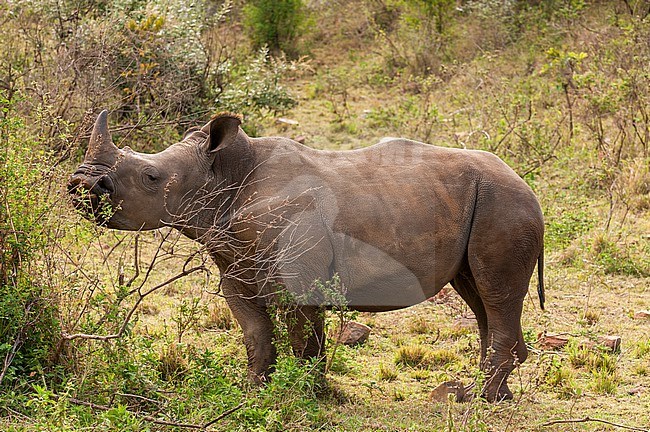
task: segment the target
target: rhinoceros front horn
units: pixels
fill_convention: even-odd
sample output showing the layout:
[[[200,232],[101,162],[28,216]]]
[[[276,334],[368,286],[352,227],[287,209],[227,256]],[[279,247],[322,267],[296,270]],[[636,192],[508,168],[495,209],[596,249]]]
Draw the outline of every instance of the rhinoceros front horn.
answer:
[[[101,163],[109,166],[113,164],[120,150],[113,144],[107,121],[108,114],[108,110],[103,110],[96,119],[85,156],[85,162],[90,163]]]

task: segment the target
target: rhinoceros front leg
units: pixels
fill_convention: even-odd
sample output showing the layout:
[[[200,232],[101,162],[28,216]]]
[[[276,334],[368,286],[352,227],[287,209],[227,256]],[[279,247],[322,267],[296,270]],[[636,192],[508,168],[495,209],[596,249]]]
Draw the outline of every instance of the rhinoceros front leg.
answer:
[[[299,306],[288,314],[287,320],[290,341],[294,355],[300,358],[319,358],[323,356],[325,351],[324,310],[317,306]]]
[[[266,382],[276,360],[277,355],[273,340],[273,324],[268,313],[264,300],[257,297],[248,297],[244,294],[248,291],[242,283],[236,281],[223,279],[222,290],[228,305],[237,321],[242,329],[247,352],[248,362],[249,378],[256,383]]]

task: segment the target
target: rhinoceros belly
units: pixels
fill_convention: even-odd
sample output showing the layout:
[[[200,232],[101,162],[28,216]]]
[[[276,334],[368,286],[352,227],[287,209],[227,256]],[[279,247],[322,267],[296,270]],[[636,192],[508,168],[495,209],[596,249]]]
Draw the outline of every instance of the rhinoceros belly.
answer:
[[[339,233],[334,235],[334,272],[339,275],[343,292],[350,308],[363,311],[379,311],[397,309],[420,303],[435,294],[448,282],[443,274],[435,275],[435,257],[431,256],[431,251],[422,251],[417,257],[399,256],[399,251],[393,250],[386,251],[359,239]]]

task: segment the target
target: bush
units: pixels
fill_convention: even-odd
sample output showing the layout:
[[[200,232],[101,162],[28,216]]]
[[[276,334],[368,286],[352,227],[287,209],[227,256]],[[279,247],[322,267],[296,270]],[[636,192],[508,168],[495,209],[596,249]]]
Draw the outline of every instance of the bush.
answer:
[[[47,155],[40,150],[41,146],[28,133],[25,125],[13,112],[13,101],[9,101],[3,91],[0,95],[0,149],[0,247],[0,356],[2,360],[0,374],[0,384],[14,383],[26,380],[31,376],[47,367],[51,352],[59,332],[57,313],[57,300],[47,283],[48,278],[41,274],[40,253],[48,246],[46,228],[49,208],[52,204],[44,190],[47,186],[43,174],[47,171],[46,159]]]
[[[297,38],[304,32],[307,21],[307,13],[302,0],[254,0],[246,5],[244,9],[246,27],[255,47],[259,49],[266,46],[275,54],[283,52],[291,56],[298,54],[296,43]]]
[[[288,62],[280,58],[271,58],[265,48],[259,50],[256,57],[252,59],[248,65],[242,66],[234,66],[229,63],[226,68],[230,79],[229,85],[225,86],[222,92],[216,99],[216,105],[219,110],[235,112],[244,115],[245,119],[243,126],[250,135],[258,135],[261,130],[261,123],[267,117],[281,113],[295,106],[297,102],[288,90],[281,84],[281,80],[284,76],[300,67],[299,63]]]
[[[34,99],[27,102],[39,101],[49,114],[44,120],[44,135],[54,139],[49,145],[61,151],[59,119],[76,121],[89,111],[95,112],[104,107],[120,115],[119,121],[132,124],[137,137],[150,142],[158,136],[169,139],[169,131],[161,127],[139,134],[149,122],[171,124],[175,121],[186,123],[178,129],[183,129],[191,118],[204,115],[211,110],[214,98],[222,83],[221,66],[226,56],[209,53],[210,49],[221,46],[212,33],[224,19],[230,2],[217,11],[210,10],[207,0],[190,5],[178,0],[149,2],[122,0],[103,1],[99,6],[86,2],[57,2],[30,0],[8,4],[4,16],[10,17],[0,30],[0,38],[7,42],[0,49],[0,82],[6,83],[11,92],[29,84]],[[82,131],[89,125],[80,124]],[[22,37],[23,32],[31,37]]]

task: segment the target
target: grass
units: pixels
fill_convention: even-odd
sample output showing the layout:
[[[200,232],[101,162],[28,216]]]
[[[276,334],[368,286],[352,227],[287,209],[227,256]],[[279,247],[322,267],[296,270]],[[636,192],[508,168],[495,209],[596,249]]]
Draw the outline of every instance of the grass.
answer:
[[[246,356],[239,327],[213,324],[224,310],[223,298],[202,295],[202,276],[191,277],[174,290],[162,291],[147,300],[157,308],[157,314],[143,314],[126,339],[115,346],[112,353],[87,355],[88,363],[82,363],[81,376],[87,376],[85,382],[71,383],[69,396],[57,390],[57,398],[73,397],[107,405],[114,398],[111,411],[98,411],[68,403],[65,407],[46,389],[28,403],[42,410],[32,427],[16,418],[5,424],[22,424],[19,430],[41,430],[51,426],[61,409],[71,428],[105,422],[110,430],[142,430],[152,426],[133,412],[148,413],[163,409],[168,419],[196,423],[206,422],[243,402],[245,406],[218,423],[221,429],[260,428],[264,430],[380,430],[447,430],[452,423],[452,430],[537,430],[543,422],[555,419],[590,416],[628,425],[647,425],[649,403],[647,392],[628,396],[627,391],[635,387],[650,388],[650,375],[647,364],[650,348],[647,328],[630,314],[619,312],[645,304],[648,281],[624,275],[591,275],[589,270],[553,265],[547,267],[549,301],[546,312],[539,311],[535,297],[525,303],[524,327],[534,334],[541,331],[578,332],[564,350],[552,354],[537,350],[533,337],[530,357],[510,378],[516,401],[492,405],[477,398],[468,403],[437,404],[428,401],[428,395],[440,382],[457,379],[467,386],[478,378],[478,336],[476,330],[458,331],[454,320],[468,310],[453,292],[443,303],[426,302],[408,309],[378,314],[361,313],[356,319],[373,325],[369,342],[356,348],[342,347],[325,383],[314,382],[310,367],[294,363],[291,356],[283,357],[271,386],[260,390],[249,386],[245,374]],[[203,297],[196,318],[201,325],[198,330],[186,332],[181,345],[175,339],[177,314],[189,296]],[[619,334],[624,341],[619,355],[580,345],[581,340],[600,334]],[[585,304],[599,312],[599,318],[584,329]],[[159,272],[172,272],[177,264],[170,259]],[[91,388],[104,390],[98,395],[87,394]],[[116,393],[137,395],[147,399],[124,396],[115,397]],[[192,247],[182,239],[176,248]],[[598,425],[585,425],[586,430],[597,430]]]
[[[393,368],[384,364],[385,363],[380,363],[379,365],[379,369],[378,376],[380,380],[385,381],[393,381],[397,379],[398,375],[397,371]]]
[[[324,381],[314,374],[315,364],[302,364],[283,351],[271,383],[262,389],[251,386],[246,377],[246,357],[242,333],[217,290],[216,267],[210,266],[212,281],[207,285],[205,275],[193,274],[145,298],[120,341],[76,341],[61,350],[61,380],[52,380],[42,371],[0,394],[0,430],[73,430],[134,431],[163,429],[144,417],[152,416],[174,422],[204,424],[239,406],[213,426],[215,430],[418,430],[477,431],[602,430],[608,426],[590,422],[545,428],[543,424],[551,420],[591,417],[640,428],[650,426],[650,328],[647,321],[634,319],[635,311],[648,308],[650,266],[647,157],[634,156],[634,148],[621,149],[625,159],[617,166],[611,148],[597,144],[589,123],[593,112],[575,105],[575,134],[567,141],[566,108],[558,76],[541,73],[548,48],[559,42],[592,49],[583,64],[598,56],[617,52],[606,40],[621,29],[610,26],[612,5],[595,5],[583,26],[570,25],[569,36],[545,30],[529,44],[514,44],[480,54],[467,63],[449,61],[439,76],[407,77],[402,70],[391,75],[376,38],[343,37],[350,50],[344,53],[334,45],[314,47],[314,70],[288,83],[300,103],[285,115],[299,122],[282,130],[271,120],[264,124],[265,135],[305,136],[307,145],[320,149],[347,150],[367,146],[385,135],[401,135],[447,146],[494,150],[522,175],[539,197],[546,219],[546,311],[538,309],[534,278],[524,306],[523,325],[531,355],[509,378],[516,400],[491,405],[477,397],[467,403],[434,403],[428,395],[442,381],[480,382],[478,329],[456,324],[469,309],[453,292],[442,302],[426,302],[408,309],[378,314],[359,314],[357,319],[373,328],[366,345],[340,348]],[[69,252],[80,261],[84,274],[66,267],[64,257],[52,263],[49,282],[61,288],[61,321],[70,324],[77,318],[84,279],[96,274],[96,297],[79,320],[78,327],[87,332],[110,333],[117,328],[131,304],[128,300],[114,307],[114,300],[124,288],[119,284],[133,274],[132,238],[79,224],[69,235]],[[146,286],[151,287],[177,272],[197,246],[182,238],[173,244],[174,253],[157,266]],[[571,334],[569,346],[557,352],[542,351],[535,340],[542,331]],[[610,353],[582,344],[603,335],[618,335],[623,339],[620,352]],[[141,235],[141,262],[152,255],[161,233]],[[572,70],[577,81],[595,76],[614,58],[605,58],[600,68]],[[342,21],[351,36],[360,29],[351,12]],[[593,87],[581,87],[568,96],[577,99]],[[605,117],[605,130],[624,123]],[[81,400],[108,407],[95,409],[73,402]],[[77,220],[66,206],[61,220]],[[549,146],[559,137],[564,141],[552,152]],[[66,184],[63,176],[52,184]]]

